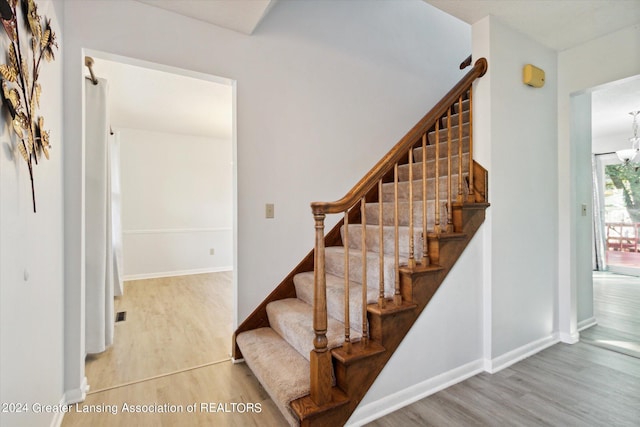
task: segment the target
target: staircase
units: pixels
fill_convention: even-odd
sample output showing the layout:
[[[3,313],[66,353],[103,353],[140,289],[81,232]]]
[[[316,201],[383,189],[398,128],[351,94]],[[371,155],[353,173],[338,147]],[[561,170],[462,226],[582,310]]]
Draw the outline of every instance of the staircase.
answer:
[[[311,252],[256,309],[240,326],[234,335],[234,359],[243,358],[292,426],[337,426],[345,423],[442,282],[484,220],[487,204],[487,171],[472,159],[472,83],[487,71],[486,59],[481,58],[460,82],[340,201],[311,203],[315,224],[316,246]],[[327,214],[342,214],[343,218],[328,234],[324,234],[324,220]]]

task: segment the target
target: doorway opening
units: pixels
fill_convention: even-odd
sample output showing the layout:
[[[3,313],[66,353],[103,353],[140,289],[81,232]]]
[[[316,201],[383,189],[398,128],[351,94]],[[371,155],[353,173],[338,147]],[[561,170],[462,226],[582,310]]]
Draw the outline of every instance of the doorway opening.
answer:
[[[235,81],[94,51],[90,53],[94,72],[109,88],[108,121],[120,153],[112,160],[118,163],[119,194],[112,193],[112,199],[120,202],[120,213],[122,260],[121,271],[124,284],[120,295],[116,294],[113,311],[127,313],[126,321],[118,322],[114,328],[113,343],[105,352],[86,356],[85,371],[92,393],[220,362],[230,359],[233,322],[236,317],[235,238],[236,234],[235,99]],[[88,151],[92,142],[87,140],[85,146]]]
[[[640,289],[640,247],[638,233],[640,226],[640,157],[627,162],[621,160],[615,151],[632,148],[632,117],[629,113],[640,109],[640,75],[601,86],[593,90],[591,97],[591,109],[593,189],[593,286],[592,290],[593,316],[592,326],[581,332],[581,340],[585,342],[636,357],[640,357]]]

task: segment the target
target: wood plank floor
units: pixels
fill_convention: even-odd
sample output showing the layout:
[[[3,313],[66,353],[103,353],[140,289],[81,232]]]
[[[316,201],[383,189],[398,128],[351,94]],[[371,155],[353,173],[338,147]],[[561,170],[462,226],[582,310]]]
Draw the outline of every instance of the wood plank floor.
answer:
[[[275,427],[288,425],[273,402],[245,364],[234,365],[229,360],[217,364],[138,383],[88,395],[84,403],[70,406],[71,411],[64,416],[62,427],[161,427],[192,427],[205,426],[228,427],[263,426]],[[135,405],[157,405],[163,408],[165,403],[171,412],[123,412],[124,403],[130,406]],[[81,412],[87,410],[100,408],[103,412]],[[195,412],[188,412],[189,405],[195,405]],[[117,414],[108,411],[115,406]],[[216,409],[218,412],[207,412],[207,409]],[[249,410],[249,403],[253,409]]]
[[[640,360],[632,357],[583,343],[571,345],[558,344],[495,374],[483,373],[403,408],[367,425],[381,427],[414,426],[639,426],[640,422]]]
[[[604,272],[594,272],[593,280],[594,292],[594,314],[599,324],[580,332],[581,339],[585,342],[637,357],[640,357],[640,278]]]
[[[103,353],[88,356],[85,366],[91,392],[210,363],[229,359],[232,331],[232,272],[223,272],[125,282],[123,296],[115,298],[115,311],[127,311],[126,321],[116,323],[113,346]]]
[[[371,426],[640,426],[640,359],[582,343],[573,345],[558,344],[494,375],[481,374],[417,402],[370,424]],[[62,427],[89,426],[117,427],[122,426],[287,426],[286,422],[264,390],[245,364],[233,365],[229,360],[91,394],[77,409],[95,411],[88,413],[77,412],[74,405],[64,418]],[[130,405],[176,405],[171,413],[122,413],[123,403]],[[193,334],[188,329],[183,332],[190,337],[182,342],[170,342],[171,346],[180,347],[179,352],[187,354],[196,347],[192,341],[205,337],[208,329],[204,327]],[[173,360],[161,346],[144,357],[147,364],[155,365],[154,358]],[[206,412],[210,402],[226,404],[226,412]],[[172,309],[165,308],[158,314],[144,313],[143,317],[171,318]],[[130,357],[120,359],[113,369],[125,369]],[[189,414],[188,407],[194,403],[195,411]],[[160,298],[163,292],[158,291],[151,298]],[[117,414],[107,412],[115,406]],[[143,369],[137,361],[136,370]],[[161,336],[149,340],[163,340]],[[254,411],[246,410],[252,404]],[[231,412],[235,404],[236,412]]]

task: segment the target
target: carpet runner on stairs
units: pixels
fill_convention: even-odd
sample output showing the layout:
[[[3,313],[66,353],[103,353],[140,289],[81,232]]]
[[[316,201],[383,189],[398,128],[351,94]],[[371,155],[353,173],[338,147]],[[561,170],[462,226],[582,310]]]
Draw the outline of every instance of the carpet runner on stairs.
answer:
[[[292,426],[300,424],[289,403],[310,393],[309,360],[314,338],[313,323],[313,272],[303,272],[294,277],[296,297],[270,302],[267,307],[268,327],[242,332],[237,337],[236,342],[246,362]],[[396,277],[394,257],[395,187],[393,181],[382,184],[383,219],[379,219],[379,205],[376,201],[365,205],[366,224],[348,224],[350,297],[350,338],[355,343],[362,338],[362,286],[366,286],[368,304],[377,302],[380,276],[379,259],[379,223],[383,224],[383,242],[384,262],[383,277],[385,298],[393,298]],[[344,246],[326,247],[326,270],[329,349],[341,346],[344,341],[344,287],[345,283]],[[406,265],[409,255],[409,165],[399,165],[398,170],[399,256],[401,265]],[[423,250],[422,233],[422,187],[423,161],[422,147],[413,150],[413,206],[415,258],[421,259]],[[435,131],[428,136],[426,174],[427,180],[427,230],[433,230],[435,211]],[[447,129],[440,129],[439,163],[440,223],[444,228],[447,222],[447,159],[448,149],[446,143]],[[451,167],[453,175],[451,183],[453,202],[458,194],[458,114],[451,117]],[[465,198],[468,192],[467,181],[469,162],[469,128],[466,123],[463,127],[463,178],[462,185]],[[362,230],[366,226],[367,283],[363,284]],[[343,241],[346,233],[344,225],[341,231]],[[468,121],[468,112],[463,112],[463,118]],[[442,119],[442,126],[446,126],[446,120]]]

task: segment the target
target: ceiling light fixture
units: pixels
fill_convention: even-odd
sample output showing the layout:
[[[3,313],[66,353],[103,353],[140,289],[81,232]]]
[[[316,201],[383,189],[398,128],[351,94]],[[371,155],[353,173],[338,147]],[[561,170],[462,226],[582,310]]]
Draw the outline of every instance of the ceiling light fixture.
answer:
[[[628,113],[633,116],[633,122],[632,127],[633,133],[633,137],[629,138],[630,143],[632,148],[620,150],[616,151],[617,156],[623,163],[627,164],[635,159],[638,154],[640,150],[640,137],[638,137],[638,126],[637,117],[640,113],[640,111],[636,111]]]

